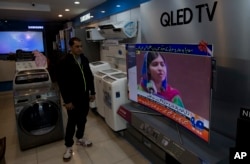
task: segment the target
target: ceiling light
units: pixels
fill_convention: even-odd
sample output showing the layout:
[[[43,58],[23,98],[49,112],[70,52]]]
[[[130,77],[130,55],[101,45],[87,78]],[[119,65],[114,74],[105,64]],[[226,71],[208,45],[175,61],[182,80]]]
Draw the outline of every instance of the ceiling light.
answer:
[[[103,11],[102,9],[101,13],[105,13],[104,9]]]
[[[58,17],[63,17],[63,15],[61,14],[59,14]]]
[[[70,11],[70,9],[65,9],[65,11]]]
[[[75,1],[74,4],[80,4],[80,2],[79,1]]]
[[[118,7],[118,8],[122,6],[118,4],[118,5],[115,6]]]

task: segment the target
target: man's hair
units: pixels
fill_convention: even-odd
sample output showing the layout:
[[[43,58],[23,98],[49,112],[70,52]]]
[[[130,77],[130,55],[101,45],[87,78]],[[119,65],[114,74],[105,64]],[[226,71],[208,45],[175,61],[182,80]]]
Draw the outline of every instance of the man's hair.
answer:
[[[69,46],[73,46],[75,41],[80,42],[81,42],[81,39],[77,37],[72,37],[69,41]]]

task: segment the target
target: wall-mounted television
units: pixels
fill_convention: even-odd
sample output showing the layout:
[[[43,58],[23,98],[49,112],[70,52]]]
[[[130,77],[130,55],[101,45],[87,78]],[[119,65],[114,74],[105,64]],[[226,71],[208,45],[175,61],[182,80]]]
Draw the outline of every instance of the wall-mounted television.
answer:
[[[44,45],[43,32],[41,31],[0,31],[0,54],[4,54],[4,55],[12,53],[16,53],[16,50],[21,49],[21,50],[30,52],[36,50],[37,50],[40,52],[44,52]]]
[[[210,123],[211,95],[212,87],[212,64],[213,59],[212,55],[213,49],[212,45],[184,44],[127,44],[127,70],[129,99],[154,110],[160,113],[167,118],[174,121],[187,129],[205,141],[209,143]]]

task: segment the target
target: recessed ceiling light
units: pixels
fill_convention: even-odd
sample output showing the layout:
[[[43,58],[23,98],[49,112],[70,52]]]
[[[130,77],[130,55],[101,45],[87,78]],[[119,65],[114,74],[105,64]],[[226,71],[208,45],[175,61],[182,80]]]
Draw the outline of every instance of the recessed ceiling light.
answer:
[[[105,13],[107,11],[102,10],[101,13]]]
[[[122,6],[118,4],[115,6],[118,7],[118,8]]]
[[[75,1],[74,4],[80,4],[80,2],[79,1]]]
[[[63,15],[61,14],[59,14],[58,17],[63,17]]]
[[[65,9],[65,11],[70,11],[70,9]]]

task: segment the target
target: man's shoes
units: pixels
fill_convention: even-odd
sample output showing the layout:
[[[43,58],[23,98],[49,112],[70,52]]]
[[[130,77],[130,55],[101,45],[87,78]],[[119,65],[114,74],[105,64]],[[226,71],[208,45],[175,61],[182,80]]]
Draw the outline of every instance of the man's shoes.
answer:
[[[85,146],[88,147],[92,146],[92,142],[86,138],[83,137],[83,138],[77,140],[76,144],[79,145]]]
[[[64,160],[70,160],[72,156],[73,151],[72,148],[73,147],[67,147],[63,157]]]

